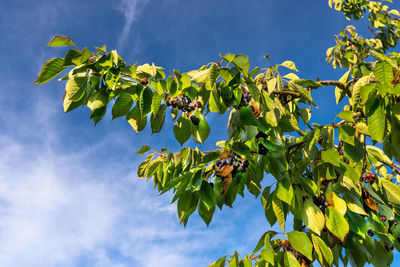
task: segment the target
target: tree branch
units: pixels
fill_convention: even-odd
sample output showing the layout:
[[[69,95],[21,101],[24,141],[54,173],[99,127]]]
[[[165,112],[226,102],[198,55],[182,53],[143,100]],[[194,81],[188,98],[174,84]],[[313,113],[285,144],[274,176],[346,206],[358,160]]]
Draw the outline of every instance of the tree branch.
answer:
[[[347,123],[349,121],[343,120],[335,124],[332,122],[333,129],[334,128],[338,128]],[[353,113],[353,118],[357,118],[362,116],[362,112],[355,112],[357,113]]]
[[[397,164],[393,162],[389,164],[390,163],[384,162],[386,161],[379,160],[379,162],[380,162],[387,166],[391,168],[393,172],[398,173],[396,174],[400,175],[400,166]]]

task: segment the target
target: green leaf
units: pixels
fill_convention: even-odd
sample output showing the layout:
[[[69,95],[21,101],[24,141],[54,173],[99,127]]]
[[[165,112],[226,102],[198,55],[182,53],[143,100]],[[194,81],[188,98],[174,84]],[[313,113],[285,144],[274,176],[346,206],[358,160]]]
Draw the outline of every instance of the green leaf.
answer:
[[[294,79],[296,80],[292,80],[292,82],[303,87],[310,87],[317,88],[321,86],[319,83],[313,80],[303,79]]]
[[[148,87],[145,87],[143,91],[141,92],[139,101],[140,105],[140,109],[142,116],[146,116],[147,115],[151,112],[152,104],[153,91]]]
[[[82,64],[86,63],[86,62],[90,57],[92,54],[92,53],[89,49],[85,47],[82,51],[81,59],[80,60],[80,64]]]
[[[340,117],[340,118],[346,121],[353,122],[354,120],[353,116],[353,112],[352,111],[344,110],[342,111],[337,115]]]
[[[289,251],[285,251],[284,258],[284,266],[287,267],[299,267],[301,266],[299,262],[298,262],[296,258],[293,254],[293,253]]]
[[[212,86],[216,83],[219,73],[217,64],[213,63],[210,68],[209,73],[209,78],[211,86]]]
[[[211,184],[205,181],[203,182],[202,183],[200,189],[200,200],[204,203],[208,210],[215,206],[215,199],[214,190],[211,185]]]
[[[313,248],[312,244],[310,240],[305,233],[297,231],[292,231],[287,234],[288,236],[289,241],[291,245],[295,250],[299,252],[305,256],[309,259],[312,260],[312,252]]]
[[[79,100],[75,102],[69,99],[66,93],[67,92],[64,92],[63,99],[63,104],[64,112],[66,113],[75,109],[85,104],[87,99],[87,96],[85,92],[84,95],[80,100]]]
[[[304,97],[312,104],[315,106],[317,106],[316,105],[311,96],[311,93],[307,90],[291,81],[288,83],[290,87],[294,90],[298,92]]]
[[[297,68],[296,67],[294,62],[292,61],[285,61],[279,65],[282,66],[283,66],[294,71],[298,72]]]
[[[151,65],[147,63],[140,66],[138,66],[136,70],[137,74],[145,74],[145,76],[149,76],[151,77],[155,76],[157,72],[157,68],[154,64],[154,63]]]
[[[397,69],[398,67],[398,66],[395,59],[387,56],[386,55],[373,50],[372,48],[369,52],[373,57],[380,61],[384,61],[390,64],[393,68]]]
[[[116,50],[112,50],[110,53],[110,55],[111,55],[114,66],[118,66],[118,54]]]
[[[336,166],[340,166],[340,162],[341,162],[340,156],[338,152],[339,151],[333,150],[324,150],[326,151],[321,151],[321,159],[325,162],[331,163],[332,165]]]
[[[339,139],[342,141],[351,145],[354,145],[355,135],[355,129],[351,126],[347,124],[345,124],[338,128]]]
[[[182,116],[175,122],[173,130],[175,138],[179,142],[181,146],[189,139],[191,134],[189,130],[190,128],[191,123],[190,120]]]
[[[219,258],[217,261],[207,267],[224,267],[225,265],[225,260],[227,256],[222,256],[224,257]]]
[[[65,55],[63,61],[64,59],[63,66],[65,67],[69,66],[73,66],[80,65],[81,63],[81,58],[82,54],[80,50],[74,49],[70,49]]]
[[[267,262],[271,264],[274,264],[274,259],[275,255],[274,250],[271,244],[269,239],[271,238],[270,235],[271,234],[266,234],[264,238],[264,245],[266,247],[262,250],[261,251],[261,257]]]
[[[339,87],[335,87],[335,94],[336,104],[337,104],[343,99],[346,94],[344,90]],[[351,72],[351,70],[349,70],[339,79],[339,83],[340,82],[344,84],[345,84],[349,81],[349,77]]]
[[[243,258],[245,259],[242,259],[239,265],[241,267],[250,267],[254,266],[252,264],[252,260],[247,258]]]
[[[77,76],[73,76],[72,78],[67,81],[66,86],[65,85],[67,95],[70,100],[75,101],[79,100],[83,95],[86,89],[87,81],[88,80],[86,76],[80,77]]]
[[[400,206],[400,186],[395,184],[392,182],[388,180],[384,179],[379,179],[379,180],[382,185],[383,191],[387,199],[391,204]]]
[[[146,173],[147,167],[148,167],[150,163],[153,158],[154,154],[149,154],[143,162],[139,164],[137,172],[139,178],[144,178]]]
[[[244,106],[246,107],[241,107],[239,111],[240,113],[240,121],[245,125],[249,125],[258,126],[256,118],[250,107],[251,106]]]
[[[376,92],[374,89],[376,88],[377,84],[378,83],[368,83],[366,84],[360,88],[361,104],[365,105],[370,98],[374,98],[376,96]],[[373,93],[370,92],[375,92],[375,94]]]
[[[249,59],[247,55],[235,55],[235,56],[232,63],[238,68],[239,68],[244,76],[247,76],[249,69],[250,66]]]
[[[143,154],[151,150],[151,148],[147,145],[142,146],[138,151],[137,154]]]
[[[165,104],[161,104],[159,108],[157,113],[156,114],[152,113],[150,120],[151,125],[152,133],[155,133],[161,131],[162,128],[165,120],[166,110],[166,106]]]
[[[341,198],[334,192],[333,191],[329,191],[326,195],[326,202],[328,202],[329,206],[335,208],[341,215],[345,215],[345,214],[347,210],[346,202]]]
[[[367,84],[369,83],[371,77],[369,76],[371,75],[368,75],[361,77],[354,85],[352,89],[352,102],[349,102],[353,104],[358,102],[359,99],[361,94],[361,88],[362,88]]]
[[[318,256],[319,261],[323,266],[323,258],[327,261],[329,265],[331,265],[333,261],[333,254],[331,250],[321,238],[313,234],[311,235],[314,248]]]
[[[205,69],[207,70],[194,70],[187,73],[191,78],[192,80],[193,81],[199,84],[202,84],[206,82],[208,77],[209,77],[209,69]]]
[[[94,121],[95,125],[103,118],[106,112],[106,110],[107,106],[104,106],[97,109],[91,110],[90,115],[90,119],[92,119]]]
[[[232,150],[240,155],[245,156],[249,156],[251,152],[249,147],[243,143],[241,142],[236,142],[231,146]]]
[[[152,99],[151,109],[152,113],[156,114],[158,111],[159,110],[162,99],[162,95],[160,95],[156,93],[154,93]]]
[[[198,204],[199,196],[198,192],[193,192],[186,190],[180,196],[177,205],[178,214],[180,222],[184,224],[186,226],[187,221],[189,217],[195,210]]]
[[[258,103],[260,102],[260,90],[256,85],[255,83],[251,82],[250,83],[246,83],[249,91],[250,91],[250,93],[255,102]]]
[[[390,64],[384,61],[381,61],[376,63],[374,71],[374,75],[378,81],[383,82],[381,83],[389,84],[394,78],[393,74],[393,70]]]
[[[329,231],[337,237],[343,242],[344,242],[346,237],[349,232],[349,226],[346,220],[343,216],[343,215],[339,213],[336,209],[332,207],[328,207],[325,211],[326,217],[326,225]]]
[[[66,68],[63,64],[64,62],[63,58],[52,58],[44,63],[40,72],[38,75],[37,79],[33,82],[37,85],[45,83],[49,81],[54,78]]]
[[[106,107],[108,102],[108,94],[103,90],[101,91],[99,91],[90,96],[88,100],[87,105],[91,110],[92,111],[99,108]]]
[[[268,247],[270,248],[266,248],[262,249],[260,253],[262,258],[267,262],[271,264],[274,264],[274,252],[272,248],[273,247]]]
[[[52,40],[47,43],[48,46],[55,47],[66,46],[70,46],[75,45],[74,43],[69,36],[55,35]]]
[[[231,53],[227,53],[223,56],[220,55],[222,59],[229,63],[230,63],[234,60],[235,56],[235,55]]]
[[[99,47],[95,47],[95,50],[100,53],[104,53],[107,52],[106,45],[103,45]]]
[[[398,102],[393,105],[392,106],[392,113],[393,115],[396,119],[399,124],[400,122],[400,103]]]
[[[137,133],[145,128],[145,127],[147,123],[147,118],[146,116],[142,117],[138,105],[137,105],[127,114],[126,119],[128,122]]]
[[[275,196],[274,196],[272,200],[272,207],[275,215],[282,230],[285,231],[285,216],[282,204],[280,200]]]
[[[311,230],[319,235],[320,235],[321,232],[325,225],[325,218],[322,212],[311,200],[307,199],[304,203],[303,207],[302,218],[303,221],[305,225],[311,229]]]
[[[194,125],[192,122],[190,125],[190,131],[192,135],[198,142],[202,143],[206,140],[209,135],[210,131],[210,128],[206,120],[202,114],[197,110],[195,114],[194,114],[200,121],[198,125]]]
[[[198,205],[198,212],[201,217],[208,227],[212,219],[213,215],[215,211],[215,204],[210,208],[209,209],[203,201],[200,201]]]
[[[276,192],[276,196],[282,201],[290,205],[291,205],[294,194],[293,188],[290,180],[288,179],[282,179],[277,183]]]
[[[133,104],[133,100],[130,94],[129,94],[125,92],[121,92],[117,99],[116,100],[112,108],[112,115],[113,119],[118,118],[116,117],[124,116],[128,113],[131,108]]]
[[[375,102],[371,108],[371,109],[368,116],[368,130],[371,135],[372,139],[382,143],[383,139],[385,131],[385,113],[383,104],[378,100],[380,99],[376,99]]]

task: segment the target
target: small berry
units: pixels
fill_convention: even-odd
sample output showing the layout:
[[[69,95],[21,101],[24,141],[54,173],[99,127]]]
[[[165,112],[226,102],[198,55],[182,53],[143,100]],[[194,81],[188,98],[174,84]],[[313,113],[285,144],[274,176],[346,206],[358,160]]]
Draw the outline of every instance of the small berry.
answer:
[[[318,144],[322,145],[323,141],[323,137],[321,135],[318,140]]]
[[[384,223],[387,219],[387,217],[383,215],[380,217],[381,222],[382,220]]]
[[[243,165],[246,169],[249,165],[249,161],[248,160],[244,160],[243,163]]]
[[[268,135],[267,135],[263,132],[262,131],[258,131],[257,136],[256,134],[256,139],[263,138],[264,138],[264,139],[268,137]]]
[[[269,150],[263,145],[261,144],[262,143],[258,144],[258,154],[261,155],[265,155],[267,154]]]
[[[199,126],[200,120],[200,119],[195,116],[191,116],[190,119],[193,124],[197,126],[198,124]]]
[[[375,236],[374,235],[374,231],[371,229],[370,228],[367,232],[367,234],[371,237]]]
[[[144,85],[147,85],[148,83],[148,78],[146,77],[142,79],[141,79],[140,83]]]

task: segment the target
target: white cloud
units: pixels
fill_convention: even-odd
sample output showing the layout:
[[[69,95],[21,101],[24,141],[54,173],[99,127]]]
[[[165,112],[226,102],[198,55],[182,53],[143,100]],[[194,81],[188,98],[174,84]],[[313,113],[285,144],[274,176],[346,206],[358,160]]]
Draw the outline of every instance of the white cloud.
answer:
[[[122,49],[125,42],[129,34],[130,34],[133,22],[139,17],[142,12],[143,12],[144,8],[150,0],[118,0],[118,2],[116,6],[116,9],[122,13],[124,15],[125,21],[121,34],[119,35],[118,42],[118,49]]]
[[[226,225],[222,228],[216,227],[207,229],[198,217],[190,220],[190,225],[185,229],[178,222],[175,205],[167,205],[172,197],[167,195],[159,197],[150,184],[136,178],[136,161],[115,159],[111,150],[106,158],[99,156],[106,148],[127,145],[118,143],[127,136],[105,136],[100,143],[83,147],[71,153],[68,144],[74,140],[62,140],[59,134],[67,129],[57,119],[58,114],[51,109],[59,102],[48,100],[43,95],[35,101],[36,105],[27,107],[21,111],[12,111],[4,112],[4,107],[0,109],[0,119],[4,121],[4,126],[12,131],[0,132],[0,173],[0,266],[176,266],[196,266],[209,264],[216,257],[210,252],[232,246],[234,238],[229,236],[235,225]]]
[[[19,144],[10,138],[2,137],[0,141],[0,153],[7,156],[2,158],[0,162],[0,266],[69,266],[78,265],[79,259],[85,257],[90,259],[88,265],[113,266],[118,263],[129,265],[133,262],[141,263],[137,266],[180,266],[195,266],[194,262],[199,258],[189,256],[197,250],[204,250],[207,245],[200,240],[201,233],[200,229],[184,230],[177,222],[174,206],[166,206],[165,198],[158,198],[151,188],[142,181],[137,181],[133,172],[127,173],[107,169],[113,164],[105,164],[95,171],[84,167],[91,158],[78,155],[57,155],[49,151],[38,151],[29,146]],[[116,251],[121,256],[110,254],[109,249]]]

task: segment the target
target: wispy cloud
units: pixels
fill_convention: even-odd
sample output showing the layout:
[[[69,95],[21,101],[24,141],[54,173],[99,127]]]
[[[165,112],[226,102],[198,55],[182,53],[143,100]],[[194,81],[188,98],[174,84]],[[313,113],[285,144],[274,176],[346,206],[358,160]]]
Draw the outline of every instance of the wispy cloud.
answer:
[[[122,49],[127,38],[131,31],[132,25],[134,21],[138,18],[143,11],[145,7],[150,0],[118,0],[118,2],[116,6],[116,9],[122,13],[124,15],[125,21],[121,34],[119,35],[118,42],[118,49]]]

